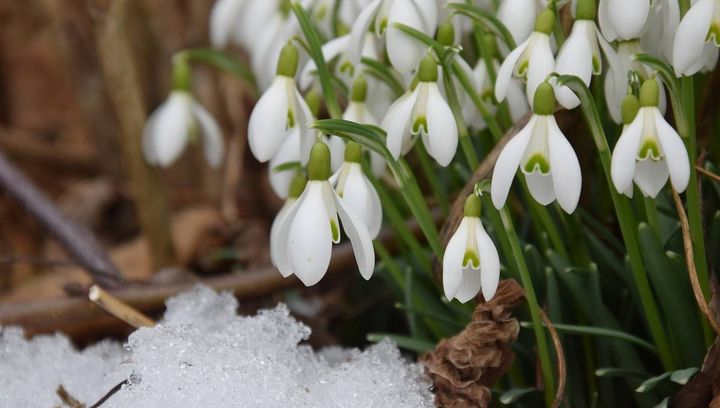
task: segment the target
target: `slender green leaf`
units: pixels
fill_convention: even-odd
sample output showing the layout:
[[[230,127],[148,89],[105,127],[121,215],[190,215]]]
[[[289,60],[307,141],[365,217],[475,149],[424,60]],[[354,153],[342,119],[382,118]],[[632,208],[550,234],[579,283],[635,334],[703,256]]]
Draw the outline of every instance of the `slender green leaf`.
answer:
[[[175,58],[184,58],[191,62],[197,62],[204,63],[236,76],[246,81],[255,89],[257,89],[254,76],[250,68],[241,60],[232,54],[212,48],[190,48],[181,51],[175,55]]]
[[[644,348],[656,354],[657,350],[656,347],[650,343],[634,335],[626,333],[622,331],[608,328],[591,326],[574,325],[557,323],[553,323],[558,332],[563,333],[604,337],[626,341],[630,343],[635,344]],[[522,328],[531,328],[532,324],[529,322],[520,322]]]
[[[481,23],[502,38],[507,46],[511,50],[516,48],[516,44],[512,35],[505,25],[493,14],[475,5],[456,2],[451,2],[446,6]]]
[[[405,88],[397,75],[396,71],[389,66],[371,58],[364,57],[360,60],[365,66],[365,72],[373,76],[387,84],[397,97],[401,96],[405,92]]]
[[[273,167],[272,170],[273,173],[277,173],[285,171],[297,169],[301,169],[302,167],[301,163],[298,161],[292,161],[288,162],[285,162]]]

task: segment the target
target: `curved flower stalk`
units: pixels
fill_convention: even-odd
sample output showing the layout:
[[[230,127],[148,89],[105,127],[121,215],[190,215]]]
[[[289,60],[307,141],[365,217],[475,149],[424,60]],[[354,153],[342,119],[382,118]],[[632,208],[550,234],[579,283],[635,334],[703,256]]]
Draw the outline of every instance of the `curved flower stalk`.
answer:
[[[371,239],[375,239],[379,234],[382,222],[382,206],[378,194],[363,172],[361,163],[363,152],[362,146],[354,142],[348,142],[344,152],[344,162],[339,171],[330,179],[337,193],[344,202],[365,224]]]
[[[657,82],[652,78],[645,81],[642,85],[639,102],[632,96],[628,97],[623,107],[623,117],[626,124],[613,152],[611,164],[611,176],[617,191],[632,198],[633,193],[633,180],[644,196],[654,198],[664,186],[669,177],[675,191],[682,192],[687,188],[690,175],[690,167],[687,150],[678,133],[667,123],[657,107],[659,94]]]
[[[572,32],[558,53],[555,71],[560,74],[569,74],[577,76],[582,79],[585,84],[589,86],[593,75],[598,75],[602,73],[602,66],[601,49],[608,60],[609,66],[614,68],[612,71],[614,83],[620,83],[622,78],[617,57],[611,46],[607,43],[598,29],[594,21],[597,13],[595,0],[578,0],[576,10],[576,20],[573,25]],[[558,102],[567,109],[573,109],[581,103],[578,97],[567,87],[561,87],[556,90]]]
[[[311,111],[297,89],[294,78],[299,57],[297,49],[289,42],[284,48],[278,60],[276,77],[273,83],[258,100],[250,116],[248,128],[248,140],[251,151],[258,161],[264,162],[270,160],[277,152],[291,129],[298,128],[300,136],[300,156],[303,163],[307,158],[314,139],[313,133],[305,126],[313,120]]]
[[[547,1],[541,0],[505,0],[501,2],[497,12],[497,17],[505,26],[511,34],[516,44],[519,44],[527,40],[533,31],[534,24],[538,15],[547,5]]]
[[[528,39],[516,47],[505,59],[498,70],[495,91],[496,98],[500,103],[506,98],[511,81],[513,77],[521,78],[526,81],[526,95],[528,102],[532,107],[533,98],[536,89],[555,68],[555,62],[550,42],[550,38],[555,22],[555,16],[551,10],[545,10],[538,15],[533,32]]]
[[[491,300],[495,294],[498,285],[500,270],[499,256],[496,247],[484,229],[480,218],[481,212],[481,200],[476,194],[470,194],[465,201],[464,216],[458,228],[449,241],[443,257],[443,284],[445,295],[448,300],[457,299],[462,303],[472,300],[481,289],[486,302]]]
[[[206,109],[196,102],[188,90],[173,90],[162,104],[149,117],[144,127],[142,145],[143,154],[146,161],[150,164],[166,167],[172,164],[183,152],[188,142],[196,139],[198,133],[202,136],[205,159],[211,167],[219,167],[222,161],[224,148],[221,130],[214,118]]]
[[[697,0],[683,17],[678,27],[674,42],[672,63],[678,76],[690,76],[702,70],[710,70],[716,65],[718,58],[718,48],[720,44],[720,0]]]
[[[408,152],[420,135],[427,151],[440,165],[447,166],[452,160],[456,152],[458,143],[458,130],[452,111],[442,96],[437,83],[438,75],[437,64],[432,55],[427,54],[421,63],[418,76],[419,81],[414,91],[409,91],[402,96],[391,106],[382,122],[382,127],[387,133],[387,147],[395,159]]]
[[[349,57],[353,64],[359,63],[365,35],[374,20],[374,31],[377,36],[385,35],[386,50],[391,64],[402,73],[408,73],[417,67],[419,62],[427,51],[427,46],[396,28],[394,24],[399,23],[409,26],[432,37],[437,26],[438,20],[437,4],[435,0],[373,0],[364,8],[355,21],[350,34]]]
[[[368,84],[364,75],[360,75],[354,82],[351,94],[351,99],[343,114],[343,119],[357,123],[362,124],[378,126],[379,122],[368,108],[366,101],[368,90]],[[336,136],[332,136],[327,140],[331,151],[332,165],[333,171],[338,171],[343,163],[343,158],[345,155],[346,142],[342,139]],[[370,166],[374,175],[379,178],[385,172],[386,166],[386,161],[381,155],[373,151],[369,151]]]
[[[493,173],[491,191],[493,204],[500,210],[504,205],[517,170],[519,167],[526,179],[528,188],[534,199],[544,206],[557,200],[562,209],[569,213],[574,212],[579,200],[582,181],[582,175],[577,157],[572,147],[558,126],[554,116],[555,98],[552,86],[545,82],[537,88],[533,110],[534,114],[525,127],[510,140],[498,157]]]
[[[307,286],[311,286],[319,282],[327,271],[331,257],[332,243],[340,243],[340,226],[338,218],[342,221],[342,227],[350,240],[361,275],[368,280],[372,275],[375,261],[372,243],[369,232],[361,219],[333,189],[329,181],[330,171],[330,150],[324,142],[315,142],[308,165],[308,181],[303,192],[291,207],[278,225],[271,244],[274,264],[285,278],[293,273]]]

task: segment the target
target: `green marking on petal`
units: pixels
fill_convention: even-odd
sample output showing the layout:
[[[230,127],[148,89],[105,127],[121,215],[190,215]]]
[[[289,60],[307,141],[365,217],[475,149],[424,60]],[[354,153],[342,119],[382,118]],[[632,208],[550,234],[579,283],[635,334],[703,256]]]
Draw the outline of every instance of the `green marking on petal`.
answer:
[[[425,116],[418,116],[415,121],[414,121],[410,132],[416,135],[419,134],[421,129],[423,130],[426,135],[428,133],[428,129],[427,120]]]
[[[592,59],[593,74],[596,75],[600,74],[602,70],[601,63],[599,57],[593,54]]]
[[[528,69],[529,64],[529,60],[527,59],[523,59],[517,69],[517,76],[520,77],[525,77]]]
[[[464,267],[471,267],[474,269],[478,269],[480,266],[480,260],[477,252],[471,249],[467,249],[464,255],[462,265]]]
[[[294,113],[292,109],[288,109],[287,120],[287,128],[291,128],[295,127],[295,120]]]
[[[350,61],[346,60],[340,65],[339,70],[340,72],[348,75],[349,76],[353,76],[354,72],[354,67]]]
[[[650,159],[654,161],[661,160],[662,156],[660,149],[655,139],[648,138],[644,140],[639,150],[637,158],[639,160],[643,160]]]
[[[385,33],[388,23],[387,18],[383,18],[380,23],[379,32],[380,30],[379,34],[382,35]]]
[[[336,221],[334,220],[330,220],[331,233],[333,242],[338,242],[340,239],[340,235],[339,226],[338,226]]]
[[[717,22],[713,21],[710,26],[706,40],[708,42],[712,41],[715,45],[716,46],[720,46],[720,22]]]
[[[540,153],[536,153],[529,158],[524,167],[524,173],[532,173],[539,170],[542,174],[549,174],[550,170],[550,166],[549,162],[545,156]]]

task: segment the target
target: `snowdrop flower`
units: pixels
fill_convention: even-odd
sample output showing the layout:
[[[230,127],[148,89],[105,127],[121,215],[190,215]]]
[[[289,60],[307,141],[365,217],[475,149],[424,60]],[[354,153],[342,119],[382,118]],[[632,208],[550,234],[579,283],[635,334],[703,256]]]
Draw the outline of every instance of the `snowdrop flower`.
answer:
[[[264,162],[270,160],[277,152],[285,139],[289,129],[298,127],[300,134],[300,149],[302,158],[307,158],[313,142],[313,134],[305,125],[313,120],[312,114],[303,98],[297,89],[294,77],[297,68],[298,58],[298,50],[289,42],[283,49],[278,61],[276,78],[272,84],[259,99],[254,108],[249,119],[248,132],[249,145],[252,153],[259,161]]]
[[[399,23],[409,26],[430,36],[434,34],[437,25],[438,13],[436,0],[372,0],[357,17],[350,33],[350,59],[353,64],[359,63],[364,37],[373,21],[376,35],[386,35],[386,47],[388,56],[391,63],[400,73],[406,73],[415,69],[427,50],[427,46],[397,28],[394,24]]]
[[[537,89],[533,108],[534,114],[523,129],[518,132],[507,144],[498,157],[493,174],[491,190],[493,204],[499,209],[503,207],[507,198],[513,179],[518,168],[523,172],[530,194],[542,205],[547,205],[556,200],[567,213],[573,213],[579,201],[582,179],[581,171],[577,157],[572,147],[558,126],[554,116],[555,100],[553,87],[544,81]]]
[[[603,34],[608,41],[624,41],[639,38],[646,26],[646,23],[650,14],[651,4],[651,0],[599,0],[598,21]],[[654,0],[659,3],[661,0]]]
[[[281,238],[278,234],[281,226],[306,187],[307,181],[306,177],[300,171],[296,171],[293,175],[291,172],[290,181],[288,182],[287,197],[283,205],[273,221],[270,232],[270,254],[273,265],[276,265],[275,261],[278,257],[277,253]]]
[[[419,82],[414,91],[405,93],[390,107],[383,121],[381,127],[387,131],[387,147],[395,159],[408,152],[420,134],[423,142],[429,154],[442,166],[447,166],[452,160],[456,152],[458,143],[458,129],[452,111],[442,96],[437,83],[438,73],[437,64],[432,56],[428,53],[421,63],[418,76]]]
[[[364,75],[359,75],[353,83],[350,101],[346,109],[343,114],[343,119],[357,123],[362,124],[378,126],[379,124],[374,115],[370,112],[366,103],[366,99],[368,91],[368,84]],[[331,152],[331,156],[333,164],[333,171],[338,171],[343,163],[342,159],[345,155],[345,148],[346,144],[344,140],[335,136],[331,136],[328,142]],[[369,151],[370,166],[374,175],[379,178],[385,172],[386,164],[385,159],[379,154],[373,151]],[[338,158],[339,163],[335,163]]]
[[[277,196],[283,198],[287,197],[292,180],[296,171],[296,166],[291,166],[287,169],[279,168],[280,166],[297,165],[298,168],[303,161],[301,157],[300,146],[300,132],[298,127],[291,129],[288,135],[283,142],[275,156],[270,161],[268,166],[269,180],[272,189]]]
[[[458,228],[449,241],[443,257],[443,284],[445,295],[448,300],[456,299],[464,303],[474,298],[481,289],[485,301],[489,301],[495,294],[499,282],[500,265],[498,253],[494,244],[484,229],[480,218],[481,212],[481,200],[477,195],[472,194],[465,200],[464,216]]]
[[[672,60],[673,45],[675,36],[680,20],[680,15],[679,2],[675,0],[655,0],[651,2],[650,16],[649,14],[645,28],[640,38],[642,43],[642,49],[653,55],[660,56],[670,61]]]
[[[692,75],[703,69],[711,68],[716,64],[718,57],[718,46],[720,46],[720,0],[697,0],[683,17],[680,23],[675,37],[672,61],[677,75]]]
[[[361,219],[333,189],[328,179],[330,175],[330,150],[324,142],[316,142],[312,149],[308,167],[308,182],[303,192],[278,226],[270,246],[275,248],[273,263],[285,277],[294,274],[307,286],[315,285],[324,275],[330,263],[332,244],[340,242],[340,227],[338,216],[342,222],[342,226],[351,243],[360,273],[366,280],[372,276],[375,261],[372,243],[369,232]]]
[[[569,74],[577,76],[589,87],[592,75],[599,75],[602,71],[602,61],[600,53],[601,48],[608,58],[609,65],[614,67],[618,65],[615,52],[600,33],[594,21],[596,14],[596,5],[595,0],[578,0],[576,10],[576,20],[573,25],[572,31],[558,54],[555,71],[560,74]],[[557,99],[560,104],[567,109],[573,109],[581,103],[578,97],[568,87],[564,86],[557,89]],[[620,82],[619,76],[616,81]],[[613,72],[619,73],[617,69]]]
[[[234,31],[236,25],[242,19],[244,10],[248,4],[248,0],[217,0],[214,4],[211,10],[209,25],[210,39],[212,46],[218,48],[222,48],[228,45],[234,38],[236,34]],[[272,4],[268,0],[265,5]]]
[[[195,140],[199,131],[203,139],[204,156],[210,166],[217,167],[221,164],[224,149],[221,131],[219,125],[208,111],[196,102],[188,90],[180,90],[176,89],[171,92],[168,97],[149,117],[144,127],[142,145],[144,158],[150,164],[166,167],[172,164],[183,152],[188,142]]]
[[[527,99],[531,106],[536,89],[554,69],[555,62],[550,42],[550,38],[556,18],[551,10],[545,10],[537,17],[534,30],[530,37],[518,46],[506,57],[497,73],[497,78],[495,86],[495,97],[501,103],[505,98],[513,76],[525,79],[527,83],[526,90]]]
[[[533,31],[533,26],[539,13],[545,6],[544,2],[540,2],[537,0],[503,0],[500,5],[497,12],[497,17],[505,26],[511,34],[516,44],[524,42],[530,36]]]
[[[686,189],[689,181],[690,165],[687,151],[679,135],[665,120],[657,107],[659,91],[657,83],[653,78],[643,82],[640,93],[639,111],[637,107],[637,100],[633,103],[633,97],[627,98],[623,108],[623,114],[626,125],[614,149],[611,165],[611,174],[614,185],[618,192],[633,197],[633,180],[644,196],[655,198],[669,178],[674,189],[681,193]],[[633,112],[638,112],[633,117]]]
[[[335,189],[337,193],[349,209],[350,209],[364,222],[371,239],[375,239],[378,235],[380,231],[382,220],[382,208],[379,196],[374,188],[363,172],[361,163],[363,152],[362,146],[354,142],[349,142],[346,147],[344,153],[344,162],[338,173],[331,178],[331,183],[335,185]]]

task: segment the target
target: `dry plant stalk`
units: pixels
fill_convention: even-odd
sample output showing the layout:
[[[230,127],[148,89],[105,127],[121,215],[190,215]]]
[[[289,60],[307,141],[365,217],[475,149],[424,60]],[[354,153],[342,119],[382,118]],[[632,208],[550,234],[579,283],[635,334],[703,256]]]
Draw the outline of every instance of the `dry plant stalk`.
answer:
[[[541,317],[550,334],[556,352],[557,368],[558,384],[555,399],[552,405],[553,408],[558,408],[563,400],[564,399],[567,375],[566,365],[564,351],[559,335],[555,327],[543,309],[540,309]]]
[[[684,209],[683,204],[678,193],[673,188],[673,196],[681,225],[683,240],[684,251],[691,284],[696,301],[700,309],[713,328],[716,334],[720,334],[720,326],[717,321],[710,312],[709,307],[705,299],[697,276],[697,272],[694,261],[694,255],[688,219]]]
[[[488,407],[491,401],[491,392],[489,387],[499,379],[510,367],[514,358],[511,345],[517,338],[519,331],[519,323],[512,315],[512,310],[524,302],[524,291],[515,280],[502,280],[499,285],[496,293],[491,301],[479,303],[473,313],[472,320],[462,332],[452,338],[442,340],[434,350],[421,356],[421,360],[433,381],[435,390],[435,405],[447,408]]]
[[[720,182],[720,176],[711,172],[707,170],[701,166],[695,164],[695,168],[698,172],[715,181]]]
[[[88,298],[93,302],[109,313],[131,325],[136,328],[145,327],[151,327],[155,325],[155,321],[128,305],[96,285],[92,285],[89,291]]]

